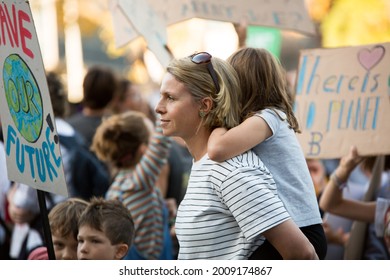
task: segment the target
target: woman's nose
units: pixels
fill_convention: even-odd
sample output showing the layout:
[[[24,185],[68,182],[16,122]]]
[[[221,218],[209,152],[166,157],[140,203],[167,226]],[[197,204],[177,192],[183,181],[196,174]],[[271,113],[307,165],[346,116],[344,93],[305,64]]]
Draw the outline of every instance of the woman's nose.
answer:
[[[161,99],[156,105],[155,108],[155,112],[159,114],[162,114],[163,112],[163,107],[161,103]]]

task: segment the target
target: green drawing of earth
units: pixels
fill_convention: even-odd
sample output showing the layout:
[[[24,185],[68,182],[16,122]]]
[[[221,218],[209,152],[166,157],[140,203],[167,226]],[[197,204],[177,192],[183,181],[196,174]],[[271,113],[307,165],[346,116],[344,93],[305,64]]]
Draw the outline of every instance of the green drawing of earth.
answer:
[[[3,70],[3,80],[6,98],[9,110],[15,125],[17,129],[26,140],[31,143],[36,142],[40,136],[43,124],[43,106],[41,94],[37,83],[33,74],[28,66],[20,56],[16,54],[10,54],[5,60]]]

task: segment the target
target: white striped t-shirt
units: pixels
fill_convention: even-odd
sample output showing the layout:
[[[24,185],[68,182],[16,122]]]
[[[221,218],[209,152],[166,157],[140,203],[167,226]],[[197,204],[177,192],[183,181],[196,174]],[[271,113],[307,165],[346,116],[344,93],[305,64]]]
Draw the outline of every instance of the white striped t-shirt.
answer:
[[[193,164],[186,194],[179,207],[175,227],[180,246],[178,259],[247,259],[256,248],[264,242],[263,232],[291,218],[277,195],[275,183],[270,173],[260,159],[251,150],[240,155],[220,163],[210,160],[207,154],[200,160]]]

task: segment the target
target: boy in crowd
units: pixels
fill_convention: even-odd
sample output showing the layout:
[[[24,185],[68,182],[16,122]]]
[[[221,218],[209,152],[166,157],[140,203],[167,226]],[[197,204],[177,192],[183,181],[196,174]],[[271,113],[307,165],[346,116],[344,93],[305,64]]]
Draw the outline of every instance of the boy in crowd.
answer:
[[[114,200],[106,200],[102,198],[92,198],[90,204],[80,217],[79,221],[78,246],[77,253],[78,259],[85,260],[119,260],[124,258],[133,242],[134,234],[134,224],[131,216],[128,210],[120,201]]]
[[[77,239],[78,231],[78,221],[83,211],[87,208],[88,204],[86,201],[78,198],[70,198],[59,203],[52,208],[48,216],[50,225],[55,256],[57,260],[77,260],[77,249],[78,243]],[[38,247],[30,253],[28,259],[42,260],[44,259],[48,259],[48,256],[46,247]]]

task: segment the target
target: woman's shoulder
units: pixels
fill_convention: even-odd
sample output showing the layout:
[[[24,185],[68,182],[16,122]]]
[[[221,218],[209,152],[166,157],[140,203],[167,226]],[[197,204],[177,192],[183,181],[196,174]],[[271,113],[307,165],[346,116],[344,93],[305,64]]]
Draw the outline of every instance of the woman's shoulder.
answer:
[[[227,172],[237,172],[235,171],[245,169],[245,170],[256,169],[262,169],[267,170],[267,169],[262,161],[256,154],[253,150],[249,150],[239,155],[233,157],[222,162],[215,162],[211,160],[210,161],[214,166],[216,168],[220,168],[218,169],[224,170],[225,174]]]

